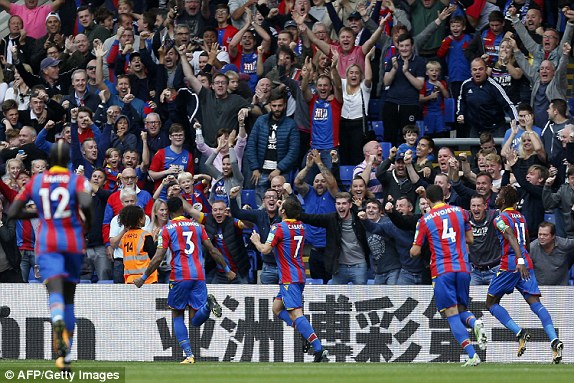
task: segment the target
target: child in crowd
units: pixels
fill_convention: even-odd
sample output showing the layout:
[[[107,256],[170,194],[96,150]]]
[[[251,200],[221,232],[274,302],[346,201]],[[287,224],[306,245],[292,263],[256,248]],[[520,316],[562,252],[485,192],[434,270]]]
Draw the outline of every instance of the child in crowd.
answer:
[[[43,173],[48,167],[47,161],[43,159],[36,159],[31,162],[31,170],[32,176],[41,173]]]
[[[444,99],[449,96],[445,80],[439,80],[441,72],[441,66],[439,62],[435,61],[429,61],[426,66],[426,74],[427,78],[420,92],[419,100],[423,106],[423,112],[424,124],[426,128],[426,134],[433,135],[442,133],[447,130],[443,117],[444,103]]]
[[[209,175],[199,174],[195,176],[189,172],[182,172],[177,176],[177,180],[182,190],[182,197],[195,209],[206,214],[211,214],[211,206],[206,195],[209,191],[211,184],[211,178]],[[198,182],[195,182],[196,178]]]
[[[105,153],[104,167],[106,176],[106,181],[104,185],[105,190],[115,191],[118,187],[118,177],[121,173],[120,164],[120,152],[115,148],[108,148]]]
[[[404,138],[405,143],[401,144],[398,148],[397,153],[405,153],[411,149],[413,158],[416,157],[416,147],[418,139],[420,133],[419,128],[415,125],[405,125],[402,130],[403,140]]]
[[[445,38],[437,52],[437,58],[445,59],[448,70],[448,84],[450,88],[452,97],[457,99],[460,93],[462,82],[471,77],[470,68],[470,63],[465,56],[464,51],[472,40],[471,36],[464,33],[466,26],[466,19],[460,15],[451,17],[449,26],[451,34]]]

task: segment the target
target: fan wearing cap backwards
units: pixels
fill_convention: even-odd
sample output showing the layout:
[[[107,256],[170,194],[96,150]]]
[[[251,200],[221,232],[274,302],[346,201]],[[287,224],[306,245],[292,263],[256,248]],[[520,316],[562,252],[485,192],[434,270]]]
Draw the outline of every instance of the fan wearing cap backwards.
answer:
[[[37,39],[36,39],[30,62],[34,68],[39,68],[40,63],[43,58],[47,57],[47,49],[55,43],[61,53],[65,47],[65,37],[62,31],[62,23],[59,14],[55,12],[50,12],[46,17],[45,22],[47,33],[43,36]]]
[[[46,31],[45,21],[48,14],[52,12],[56,12],[65,2],[65,0],[55,0],[48,4],[38,6],[38,0],[25,0],[23,4],[13,4],[8,0],[0,0],[0,7],[7,11],[11,15],[16,15],[21,17],[26,28],[28,36],[37,39],[45,35]]]

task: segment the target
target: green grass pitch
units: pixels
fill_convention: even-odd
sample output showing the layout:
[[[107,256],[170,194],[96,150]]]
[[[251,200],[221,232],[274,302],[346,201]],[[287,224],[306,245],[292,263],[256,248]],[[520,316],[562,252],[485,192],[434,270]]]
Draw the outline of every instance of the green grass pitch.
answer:
[[[336,382],[353,383],[381,382],[418,383],[466,383],[470,382],[493,383],[497,382],[512,383],[574,382],[574,365],[560,365],[521,363],[510,364],[484,363],[474,368],[461,368],[459,363],[410,363],[406,364],[394,363],[325,363],[321,364],[303,363],[198,363],[194,365],[181,365],[169,362],[110,362],[78,361],[73,364],[74,371],[84,368],[107,369],[117,367],[125,367],[126,383],[145,383],[149,382],[184,383],[198,382],[215,383],[285,383],[289,382],[332,383]],[[49,368],[53,366],[53,361],[11,360],[3,360],[1,364],[3,369],[10,368]],[[7,382],[2,375],[0,382]]]

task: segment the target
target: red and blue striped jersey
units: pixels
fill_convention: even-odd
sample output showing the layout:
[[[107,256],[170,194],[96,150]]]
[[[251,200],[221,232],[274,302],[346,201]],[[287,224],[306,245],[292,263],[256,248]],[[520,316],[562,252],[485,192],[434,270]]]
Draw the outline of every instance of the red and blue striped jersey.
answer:
[[[527,225],[524,216],[513,208],[508,208],[501,212],[498,217],[495,218],[493,222],[497,229],[502,253],[500,270],[512,271],[516,271],[517,259],[514,250],[507,239],[504,237],[503,233],[508,227],[514,234],[520,247],[523,256],[525,260],[525,264],[528,269],[532,269],[533,265],[526,247],[526,239],[528,235]]]
[[[314,95],[309,104],[310,116],[312,124],[311,129],[311,147],[314,149],[331,149],[339,146],[339,128],[341,116],[342,104],[335,98],[330,101],[320,99],[318,95]]]
[[[275,257],[276,261],[279,266],[279,275],[280,283],[284,284],[295,283],[305,283],[306,279],[305,267],[303,262],[304,226],[302,222],[291,219],[287,219],[279,223],[272,225],[269,235],[266,242],[275,248]]]
[[[184,149],[179,154],[171,150],[170,146],[165,147],[165,148],[158,150],[152,159],[149,169],[154,171],[159,172],[169,169],[171,165],[176,165],[183,171],[189,172],[193,174],[194,166],[194,161],[191,153]],[[155,180],[154,186],[154,190],[156,190],[162,181],[162,177]],[[165,188],[161,198],[165,198]]]
[[[431,252],[431,273],[433,278],[449,272],[465,272],[470,273],[469,257],[465,237],[466,232],[472,230],[469,221],[469,214],[458,206],[453,206],[442,203],[436,205],[418,221],[415,236],[414,244],[422,247],[425,237],[428,241]]]
[[[47,252],[64,253],[83,253],[85,249],[85,243],[82,220],[80,216],[79,204],[77,194],[82,192],[91,193],[91,186],[85,177],[76,174],[63,167],[53,166],[50,170],[35,176],[16,197],[17,200],[26,202],[31,200],[35,203],[40,221],[35,248],[36,254],[40,255]]]
[[[196,222],[181,216],[171,220],[162,228],[161,235],[158,240],[158,248],[166,249],[170,249],[172,254],[170,281],[197,280],[205,280],[204,259],[202,249],[202,242],[209,239],[207,234],[202,226]]]

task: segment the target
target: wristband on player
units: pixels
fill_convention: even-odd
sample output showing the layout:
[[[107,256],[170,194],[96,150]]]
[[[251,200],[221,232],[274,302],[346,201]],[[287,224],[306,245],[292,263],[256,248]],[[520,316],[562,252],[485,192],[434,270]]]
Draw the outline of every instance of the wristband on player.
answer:
[[[518,258],[517,263],[519,265],[525,265],[525,259],[523,258]]]
[[[227,273],[231,271],[230,267],[227,265],[224,267],[224,272]]]
[[[145,282],[147,280],[148,276],[144,273],[143,275],[142,273],[141,279]]]

